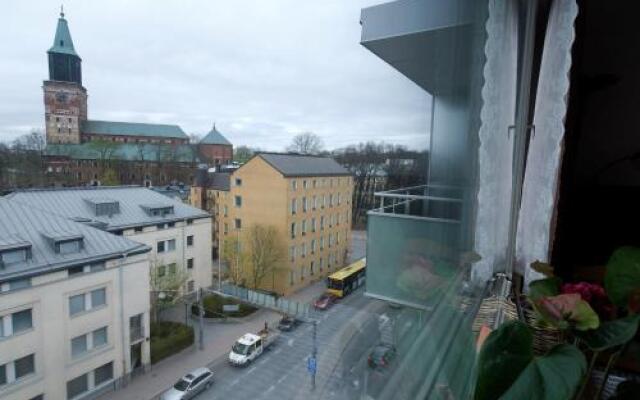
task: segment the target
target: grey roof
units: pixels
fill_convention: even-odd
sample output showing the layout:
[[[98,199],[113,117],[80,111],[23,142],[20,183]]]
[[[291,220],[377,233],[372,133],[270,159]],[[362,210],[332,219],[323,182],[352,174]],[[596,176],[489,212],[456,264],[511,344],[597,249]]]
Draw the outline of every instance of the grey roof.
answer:
[[[9,248],[30,247],[31,257],[28,261],[9,264],[0,269],[0,281],[15,279],[48,272],[73,265],[80,265],[119,257],[125,254],[140,253],[150,251],[149,247],[122,237],[76,222],[38,210],[34,208],[6,198],[0,198],[0,242],[3,248]],[[60,254],[55,252],[50,239],[67,240],[71,238],[82,238],[83,242],[82,248],[79,252],[70,254]]]
[[[53,46],[47,51],[53,53],[68,54],[68,55],[79,56],[75,51],[66,19],[62,13],[61,16],[58,20]]]
[[[115,230],[137,226],[145,226],[167,221],[173,221],[186,219],[209,218],[210,214],[147,188],[134,186],[119,186],[117,187],[93,187],[37,189],[17,191],[5,196],[12,201],[27,206],[71,219],[86,218],[106,224],[106,230]],[[85,199],[91,199],[96,197],[113,199],[119,202],[119,210],[116,214],[96,216],[95,209]],[[173,207],[173,214],[152,216],[142,207],[151,204]]]
[[[199,170],[198,173],[196,182],[197,186],[204,187],[217,190],[228,191],[230,190],[230,181],[231,173],[217,172],[209,172],[205,170]]]
[[[260,157],[286,177],[305,176],[333,176],[352,175],[351,172],[344,168],[333,159],[328,157],[324,157],[292,154],[268,153],[260,153],[255,156]]]
[[[231,146],[232,145],[216,128],[214,123],[212,130],[202,139],[201,138],[200,144],[210,144],[223,145],[227,145]]]
[[[136,136],[157,137],[170,138],[189,139],[184,131],[177,125],[139,123],[127,122],[102,121],[96,120],[86,120],[82,121],[81,128],[82,133],[91,134],[129,136]]]

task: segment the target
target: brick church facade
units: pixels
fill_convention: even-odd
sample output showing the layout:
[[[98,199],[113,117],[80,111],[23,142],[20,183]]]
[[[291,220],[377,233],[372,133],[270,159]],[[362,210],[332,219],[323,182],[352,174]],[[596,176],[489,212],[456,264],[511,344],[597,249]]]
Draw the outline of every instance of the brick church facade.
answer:
[[[64,185],[135,184],[148,186],[178,183],[190,184],[194,180],[195,171],[199,165],[206,164],[210,166],[226,165],[232,162],[233,146],[215,127],[199,142],[192,144],[185,132],[177,125],[156,124],[91,120],[88,113],[88,91],[82,84],[82,60],[76,52],[71,37],[67,22],[62,12],[57,24],[53,46],[48,51],[49,79],[43,82],[46,142],[45,158],[46,172],[53,182]]]

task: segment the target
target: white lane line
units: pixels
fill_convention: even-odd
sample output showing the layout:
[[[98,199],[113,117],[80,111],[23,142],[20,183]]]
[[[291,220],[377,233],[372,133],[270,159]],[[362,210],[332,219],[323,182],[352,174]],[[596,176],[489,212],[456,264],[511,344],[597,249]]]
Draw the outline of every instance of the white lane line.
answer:
[[[235,379],[235,380],[231,382],[232,387],[233,386],[237,385],[240,381],[240,378],[239,378]]]
[[[273,352],[274,355],[279,354],[282,350],[283,349],[279,348],[277,350]]]
[[[293,345],[295,341],[295,339],[289,339],[287,343],[289,346],[293,346]]]
[[[283,382],[287,377],[289,375],[284,375],[275,383],[279,384]]]
[[[265,393],[268,393],[274,390],[275,389],[275,385],[273,385],[271,386],[267,389]]]
[[[249,374],[256,370],[256,366],[254,366],[250,368],[247,372],[247,374]]]

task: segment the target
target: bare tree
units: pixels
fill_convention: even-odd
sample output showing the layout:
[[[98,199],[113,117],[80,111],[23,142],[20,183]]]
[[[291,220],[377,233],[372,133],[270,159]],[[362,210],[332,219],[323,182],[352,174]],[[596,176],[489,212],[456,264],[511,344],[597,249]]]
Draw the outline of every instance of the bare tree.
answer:
[[[234,153],[233,157],[234,161],[238,162],[239,163],[245,163],[255,154],[256,150],[251,148],[247,146],[239,146],[234,148]]]
[[[284,242],[281,235],[274,226],[256,224],[249,227],[246,234],[247,248],[249,265],[248,266],[252,286],[254,289],[260,287],[265,277],[270,275],[274,277],[276,271],[284,259],[286,251]],[[275,282],[271,283],[275,286]]]
[[[189,139],[189,143],[191,144],[195,144],[199,143],[203,136],[199,134],[193,133],[187,135]]]
[[[237,236],[229,235],[224,241],[222,251],[222,258],[228,266],[228,278],[233,284],[244,286],[245,280],[244,266],[247,260],[247,254],[242,245],[238,234]]]
[[[311,132],[304,132],[293,137],[291,144],[287,147],[287,151],[301,154],[312,155],[316,155],[322,152],[324,148],[324,144],[322,139],[317,135]]]
[[[184,292],[184,286],[189,277],[188,271],[174,263],[172,264],[164,264],[155,258],[150,261],[150,284],[152,292],[151,295],[151,304],[155,321],[158,320],[158,314],[162,309],[174,305],[180,297],[180,294]]]

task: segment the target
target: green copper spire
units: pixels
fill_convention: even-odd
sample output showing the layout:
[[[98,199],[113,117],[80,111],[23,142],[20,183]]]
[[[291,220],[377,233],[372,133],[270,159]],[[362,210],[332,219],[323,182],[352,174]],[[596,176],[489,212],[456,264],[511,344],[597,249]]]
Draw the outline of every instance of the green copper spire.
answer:
[[[52,47],[47,51],[50,53],[69,54],[67,55],[79,56],[75,51],[68,26],[67,21],[64,17],[64,12],[61,6],[61,11],[56,30],[54,42]]]

